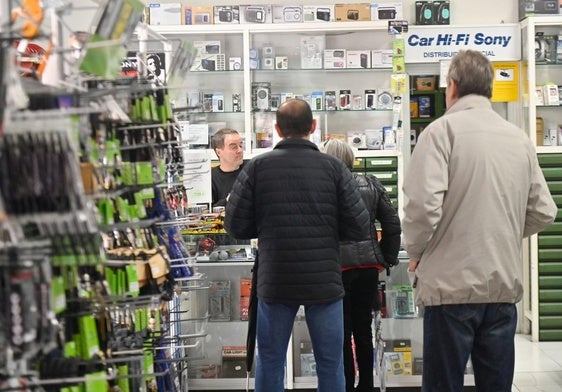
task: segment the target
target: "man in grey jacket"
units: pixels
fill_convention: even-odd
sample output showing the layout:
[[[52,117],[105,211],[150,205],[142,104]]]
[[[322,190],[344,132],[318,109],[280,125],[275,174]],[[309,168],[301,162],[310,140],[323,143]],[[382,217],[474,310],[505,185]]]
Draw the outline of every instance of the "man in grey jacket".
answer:
[[[304,305],[306,319],[315,357],[319,392],[345,392],[343,364],[343,300],[344,295],[339,258],[339,241],[369,237],[369,215],[352,174],[338,158],[320,152],[317,146],[307,139],[316,127],[309,104],[299,99],[292,99],[283,103],[276,112],[276,130],[283,139],[271,151],[255,157],[245,165],[234,184],[226,207],[225,228],[232,237],[243,239],[258,238],[259,262],[257,277],[257,340],[258,350],[256,366],[255,392],[283,392],[286,352],[295,317],[300,305]]]
[[[459,52],[452,60],[447,77],[446,114],[429,125],[420,136],[410,161],[403,188],[406,199],[403,222],[404,244],[410,259],[409,269],[417,303],[424,306],[424,342],[422,392],[461,391],[467,361],[471,356],[477,391],[502,392],[511,391],[514,367],[514,337],[517,321],[516,303],[522,299],[523,290],[522,239],[547,227],[554,219],[557,209],[538,163],[534,146],[524,132],[498,115],[492,108],[490,102],[494,72],[490,61],[480,52],[468,50]]]

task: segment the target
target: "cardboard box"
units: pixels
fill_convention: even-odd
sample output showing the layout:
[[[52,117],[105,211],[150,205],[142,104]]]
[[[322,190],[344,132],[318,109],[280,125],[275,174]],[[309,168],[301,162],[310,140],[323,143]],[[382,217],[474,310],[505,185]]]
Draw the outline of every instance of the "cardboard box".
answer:
[[[240,23],[272,23],[272,9],[271,5],[240,5]]]
[[[413,374],[412,355],[411,341],[408,339],[395,339],[393,340],[386,341],[385,352],[384,354],[386,358],[387,372],[388,374],[395,375],[409,376]]]
[[[303,20],[303,12],[302,5],[272,5],[272,15],[273,23],[301,23]]]
[[[370,3],[351,3],[349,4],[335,4],[335,21],[350,21],[354,22],[359,21],[371,21],[371,7]]]
[[[334,11],[334,5],[303,5],[303,22],[327,22],[334,21],[335,16]]]
[[[560,5],[558,0],[519,0],[519,21],[529,16],[532,16],[546,14],[559,14]]]
[[[149,11],[149,19],[151,25],[182,25],[182,7],[181,3],[177,2],[178,3],[151,3],[148,5]]]
[[[235,5],[233,6],[215,6],[214,9],[214,20],[213,18],[215,24],[240,24],[240,11],[239,6]]]

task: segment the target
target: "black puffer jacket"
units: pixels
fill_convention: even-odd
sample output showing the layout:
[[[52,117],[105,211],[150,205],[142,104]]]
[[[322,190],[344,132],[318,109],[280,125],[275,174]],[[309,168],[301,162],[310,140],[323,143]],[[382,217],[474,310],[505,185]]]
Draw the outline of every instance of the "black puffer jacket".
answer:
[[[278,303],[309,304],[328,303],[342,298],[344,294],[341,278],[341,265],[339,261],[339,241],[367,237],[369,216],[351,173],[339,159],[320,152],[315,144],[303,139],[285,139],[277,144],[273,151],[257,156],[245,165],[232,188],[231,195],[226,207],[225,227],[233,237],[243,239],[258,238],[259,258],[257,293],[260,299]]]
[[[386,190],[379,180],[374,175],[365,175],[357,173],[352,173],[357,183],[363,200],[370,214],[370,236],[376,236],[376,221],[380,222],[382,237],[380,243],[369,238],[358,241],[342,241],[340,245],[340,258],[343,270],[358,268],[374,267],[378,264],[386,268],[398,264],[397,257],[400,249],[401,223],[396,210],[393,206]]]

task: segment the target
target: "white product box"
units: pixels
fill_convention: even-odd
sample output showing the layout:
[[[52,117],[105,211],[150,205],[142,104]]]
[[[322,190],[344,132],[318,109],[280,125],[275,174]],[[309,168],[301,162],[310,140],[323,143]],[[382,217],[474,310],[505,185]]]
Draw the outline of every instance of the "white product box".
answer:
[[[329,22],[334,21],[334,5],[303,5],[303,22]]]
[[[149,19],[151,25],[182,25],[182,7],[181,3],[177,2],[178,3],[151,3],[148,5],[149,9]]]
[[[320,35],[318,36],[303,36],[300,43],[301,59],[301,69],[321,69],[323,66],[323,55],[325,48],[325,35]]]
[[[270,57],[265,57],[261,59],[261,69],[264,69],[271,70],[275,69],[275,59]]]
[[[366,138],[366,148],[373,150],[380,150],[383,148],[384,138],[383,128],[379,128],[377,129],[365,129],[364,134],[365,132]]]
[[[536,105],[539,106],[544,106],[545,104],[543,88],[543,86],[535,86],[535,91]]]
[[[216,92],[217,93],[213,93],[212,100],[212,111],[215,112],[224,112],[224,95],[225,94]]]
[[[325,49],[324,52],[324,69],[335,69],[346,68],[346,49]]]
[[[323,97],[324,95],[322,91],[313,91],[311,94],[311,100],[310,104],[311,108],[313,111],[317,111],[322,110],[323,106]]]
[[[240,24],[240,13],[239,6],[236,5],[232,6],[214,6],[214,24]]]
[[[294,93],[290,92],[281,92],[280,95],[280,104],[281,104],[287,100],[290,99],[294,98]]]
[[[288,57],[286,56],[276,56],[275,59],[275,69],[288,69]]]
[[[271,5],[240,5],[240,23],[272,23],[272,9]]]
[[[388,110],[392,109],[393,103],[393,96],[391,92],[387,90],[381,89],[377,89],[377,109],[382,110]]]
[[[242,59],[239,57],[230,57],[229,60],[229,70],[241,70],[242,68]]]
[[[347,68],[371,68],[371,55],[369,50],[347,50],[346,58],[346,62]]]
[[[402,2],[378,2],[376,3],[371,3],[371,21],[384,20],[403,20],[403,9]]]
[[[362,132],[351,131],[347,133],[347,142],[352,148],[359,149],[367,149],[366,135]]]
[[[560,104],[559,94],[558,90],[558,86],[553,84],[548,84],[543,86],[543,90],[544,104],[548,106],[559,106]]]
[[[217,40],[208,40],[210,41],[204,40],[206,41],[195,41],[193,42],[193,46],[197,51],[197,55],[212,54],[217,54],[221,53],[221,41]]]
[[[371,68],[392,68],[392,58],[393,52],[391,48],[387,50],[371,50]]]
[[[303,10],[302,5],[272,5],[273,23],[299,23],[303,21]]]
[[[191,67],[191,71],[225,71],[225,54],[203,54],[196,57]]]

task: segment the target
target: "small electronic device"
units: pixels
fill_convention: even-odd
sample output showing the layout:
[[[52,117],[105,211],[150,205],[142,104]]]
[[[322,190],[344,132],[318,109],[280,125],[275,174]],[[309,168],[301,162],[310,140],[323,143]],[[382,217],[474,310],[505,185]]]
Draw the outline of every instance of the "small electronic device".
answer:
[[[261,6],[250,6],[245,9],[244,15],[246,22],[253,23],[265,23],[266,19],[266,15],[265,8]]]
[[[326,21],[330,21],[331,16],[330,9],[328,8],[318,8],[316,12],[316,19],[319,20]]]
[[[359,10],[353,9],[349,9],[347,12],[347,19],[349,20],[353,20],[355,21],[359,19]]]

